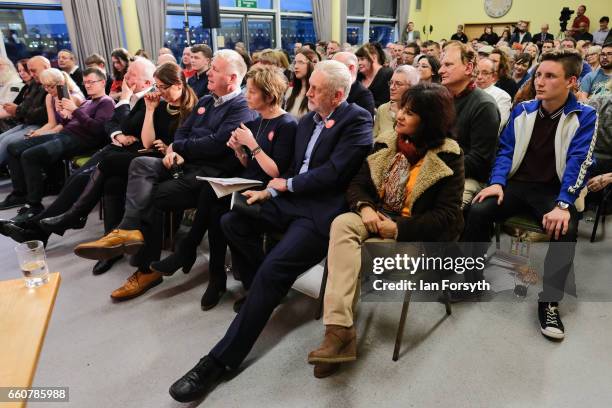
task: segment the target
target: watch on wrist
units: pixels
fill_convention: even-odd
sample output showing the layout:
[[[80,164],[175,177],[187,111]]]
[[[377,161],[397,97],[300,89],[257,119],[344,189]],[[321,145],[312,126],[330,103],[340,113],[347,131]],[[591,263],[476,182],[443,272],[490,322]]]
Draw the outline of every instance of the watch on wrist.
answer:
[[[568,209],[570,205],[567,203],[566,202],[558,201],[556,204],[557,207],[563,210],[567,210]]]

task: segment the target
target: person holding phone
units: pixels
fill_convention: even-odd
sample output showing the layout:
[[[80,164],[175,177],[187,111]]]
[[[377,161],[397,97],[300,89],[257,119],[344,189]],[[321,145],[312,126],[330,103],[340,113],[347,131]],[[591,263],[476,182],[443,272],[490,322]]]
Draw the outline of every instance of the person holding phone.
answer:
[[[315,364],[314,375],[319,378],[330,376],[339,366],[340,362],[355,360],[357,344],[352,312],[358,288],[361,265],[361,246],[366,242],[441,242],[457,240],[462,230],[463,220],[461,208],[464,180],[463,154],[452,134],[455,117],[453,98],[449,91],[441,85],[424,83],[411,87],[403,94],[398,112],[394,131],[381,134],[375,142],[374,149],[348,187],[347,198],[351,211],[338,216],[331,225],[327,262],[328,268],[324,315],[325,335],[321,346],[307,355],[309,363]]]
[[[47,234],[54,233],[61,235],[68,229],[82,226],[82,222],[103,196],[122,197],[121,201],[113,200],[108,204],[118,207],[106,212],[113,214],[114,222],[106,228],[110,232],[121,219],[130,163],[135,158],[144,154],[162,157],[180,124],[190,113],[197,100],[196,95],[187,85],[180,68],[176,63],[168,62],[158,67],[153,75],[156,86],[143,96],[146,107],[142,129],[139,140],[132,136],[124,141],[124,148],[108,154],[100,161],[91,175],[88,183],[80,196],[68,211],[56,216],[45,218],[39,221],[40,226]],[[143,147],[146,152],[142,153],[137,147]],[[132,144],[136,149],[131,150]]]

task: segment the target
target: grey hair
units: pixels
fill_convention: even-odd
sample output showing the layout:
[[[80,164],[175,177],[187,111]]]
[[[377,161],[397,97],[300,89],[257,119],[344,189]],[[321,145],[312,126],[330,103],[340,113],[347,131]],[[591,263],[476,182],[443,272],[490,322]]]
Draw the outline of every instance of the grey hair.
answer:
[[[142,72],[144,76],[143,79],[152,81],[154,80],[153,76],[156,69],[156,67],[154,63],[148,59],[143,57],[136,56],[131,64],[137,64],[142,66]]]
[[[328,87],[335,91],[339,89],[343,89],[343,97],[342,101],[346,100],[352,84],[352,77],[346,65],[338,61],[332,60],[326,60],[317,63],[315,66],[314,71],[320,71],[325,74]]]
[[[237,78],[236,84],[239,86],[247,72],[247,67],[242,56],[234,50],[227,49],[223,49],[217,51],[214,55],[213,59],[218,58],[222,59],[228,64],[230,73],[232,74],[236,74]]]
[[[354,53],[349,52],[345,51],[341,51],[335,54],[333,60],[337,60],[337,58],[342,58],[343,62],[346,64],[357,66],[358,64],[358,60]]]
[[[420,80],[420,76],[416,68],[412,66],[408,65],[400,65],[394,70],[394,74],[401,74],[405,75],[407,79],[411,86],[412,86],[416,85],[419,81]]]

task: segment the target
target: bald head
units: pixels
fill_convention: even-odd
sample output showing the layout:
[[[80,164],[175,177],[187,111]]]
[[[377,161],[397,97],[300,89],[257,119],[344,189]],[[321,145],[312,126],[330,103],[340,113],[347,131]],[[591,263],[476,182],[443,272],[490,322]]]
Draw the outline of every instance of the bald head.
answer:
[[[177,63],[176,59],[173,54],[160,54],[157,59],[157,65],[159,66],[167,62],[172,62]]]
[[[51,65],[50,61],[46,58],[42,56],[34,56],[28,60],[27,65],[31,75],[35,80],[36,82],[40,83],[39,76],[44,70],[49,69]]]
[[[357,76],[358,64],[358,59],[352,52],[342,52],[338,52],[334,54],[332,59],[339,62],[343,63],[349,70],[351,74],[352,82],[356,81]]]

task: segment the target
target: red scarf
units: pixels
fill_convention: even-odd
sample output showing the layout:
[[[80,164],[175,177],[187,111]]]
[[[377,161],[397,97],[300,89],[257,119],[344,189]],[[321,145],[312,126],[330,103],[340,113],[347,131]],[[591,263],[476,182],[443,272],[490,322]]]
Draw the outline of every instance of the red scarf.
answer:
[[[398,134],[397,141],[397,148],[398,152],[400,152],[406,157],[410,164],[412,166],[419,162],[423,155],[412,142],[409,138]]]

